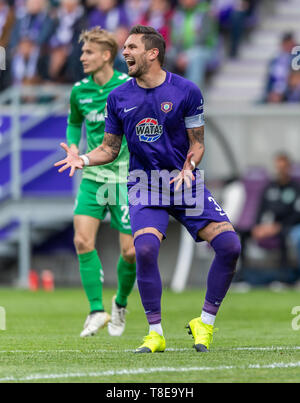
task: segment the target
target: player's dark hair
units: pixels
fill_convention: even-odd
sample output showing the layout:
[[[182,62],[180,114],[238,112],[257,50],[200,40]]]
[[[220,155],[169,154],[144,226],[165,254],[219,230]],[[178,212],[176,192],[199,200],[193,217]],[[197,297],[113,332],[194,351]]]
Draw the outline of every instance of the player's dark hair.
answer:
[[[148,26],[139,25],[135,25],[130,31],[129,35],[135,34],[139,34],[143,35],[142,40],[145,45],[145,49],[148,50],[155,48],[159,50],[158,60],[161,66],[163,65],[165,56],[166,44],[164,39],[163,36],[152,27]]]

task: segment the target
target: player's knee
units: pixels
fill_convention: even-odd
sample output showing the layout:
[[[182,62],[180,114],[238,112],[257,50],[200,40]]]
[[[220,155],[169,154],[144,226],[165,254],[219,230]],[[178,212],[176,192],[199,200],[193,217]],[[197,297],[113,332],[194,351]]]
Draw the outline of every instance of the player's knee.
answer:
[[[219,234],[211,243],[212,247],[213,247],[217,255],[221,257],[225,260],[229,262],[236,263],[240,255],[241,251],[241,245],[240,240],[237,234],[233,231],[229,231]]]
[[[131,264],[135,262],[135,250],[134,246],[129,246],[131,247],[122,248],[121,253],[121,254],[123,258],[126,262]]]
[[[74,243],[77,253],[80,254],[87,253],[93,250],[95,246],[93,240],[92,240],[87,237],[86,237],[79,233],[76,233],[74,239]]]
[[[237,235],[235,233],[235,239],[230,245],[227,250],[227,256],[230,260],[235,261],[237,261],[241,253],[241,244],[239,239]]]
[[[159,239],[154,235],[152,234],[145,234],[138,236],[135,240],[135,244],[136,258],[142,263],[146,263],[152,260],[157,258],[158,251],[160,243]]]
[[[144,260],[148,260],[149,257],[152,256],[153,252],[153,246],[150,244],[145,243],[141,245],[140,246],[137,242],[138,246],[136,246],[136,254],[138,259]]]

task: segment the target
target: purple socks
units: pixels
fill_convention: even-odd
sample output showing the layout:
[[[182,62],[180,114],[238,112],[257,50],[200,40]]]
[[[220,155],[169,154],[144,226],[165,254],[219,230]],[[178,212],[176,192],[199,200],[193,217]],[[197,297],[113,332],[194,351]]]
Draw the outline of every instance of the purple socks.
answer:
[[[203,311],[204,311],[212,315],[216,315],[221,303],[225,296],[229,288],[234,275],[238,258],[240,254],[241,247],[239,238],[235,232],[227,231],[216,236],[211,243],[211,245],[217,254],[214,259],[207,278],[207,289]]]
[[[161,322],[161,306],[162,286],[158,263],[158,257],[160,245],[160,241],[157,236],[151,233],[138,235],[134,242],[136,252],[137,274],[137,282],[141,299],[147,318],[149,324],[157,324]]]
[[[146,233],[138,236],[135,240],[136,257],[137,265],[137,281],[141,299],[149,324],[157,324],[161,322],[161,306],[162,286],[158,263],[158,257],[160,246],[160,242],[156,235],[150,233]],[[211,243],[216,254],[209,272],[207,280],[207,291],[203,308],[204,311],[212,315],[216,315],[220,305],[228,290],[235,272],[236,265],[240,252],[240,242],[236,232],[227,231],[216,236]]]

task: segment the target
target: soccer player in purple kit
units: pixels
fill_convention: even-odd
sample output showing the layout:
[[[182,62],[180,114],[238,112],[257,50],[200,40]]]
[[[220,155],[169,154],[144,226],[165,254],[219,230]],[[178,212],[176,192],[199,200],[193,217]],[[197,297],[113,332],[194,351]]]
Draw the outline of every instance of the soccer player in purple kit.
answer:
[[[130,154],[130,172],[128,180],[129,199],[133,200],[130,204],[130,216],[136,251],[138,288],[149,324],[149,334],[144,338],[144,342],[135,352],[140,353],[163,352],[166,347],[161,321],[161,307],[162,285],[158,265],[158,256],[161,242],[165,236],[170,214],[186,227],[196,242],[208,241],[216,253],[207,278],[207,290],[201,316],[191,320],[187,326],[194,339],[194,346],[197,352],[207,352],[213,337],[213,328],[217,312],[231,284],[240,252],[240,241],[226,214],[214,199],[208,189],[204,186],[203,209],[199,214],[187,214],[187,205],[178,205],[174,202],[176,194],[184,186],[191,187],[194,195],[197,184],[197,166],[201,161],[205,150],[204,139],[203,100],[201,92],[195,84],[162,68],[165,54],[165,40],[154,28],[139,25],[132,28],[124,46],[123,54],[128,66],[128,72],[132,79],[111,92],[108,98],[105,136],[101,146],[82,157],[74,154],[65,144],[61,144],[67,153],[66,158],[56,164],[61,172],[69,168],[71,177],[77,169],[82,169],[84,165],[99,165],[109,163],[117,157],[124,133],[126,137]],[[152,171],[164,171],[171,172],[177,169],[179,173],[170,183],[171,205],[136,204],[131,196],[131,192],[135,185],[134,174],[138,169],[144,171],[149,179]]]

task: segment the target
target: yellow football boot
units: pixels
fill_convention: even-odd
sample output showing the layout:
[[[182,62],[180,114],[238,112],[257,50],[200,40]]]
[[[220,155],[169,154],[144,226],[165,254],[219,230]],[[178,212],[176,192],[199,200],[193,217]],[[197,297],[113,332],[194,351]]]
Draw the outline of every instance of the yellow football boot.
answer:
[[[159,335],[156,331],[152,331],[144,338],[144,342],[140,347],[135,350],[135,353],[149,353],[160,352],[164,352],[165,348],[166,348],[166,344],[164,336]]]
[[[186,327],[187,328],[189,329],[189,334],[192,334],[193,337],[195,342],[193,347],[195,348],[197,352],[207,352],[209,349],[209,347],[213,340],[213,334],[214,330],[213,325],[208,325],[203,323],[201,319],[201,316],[190,321]]]

